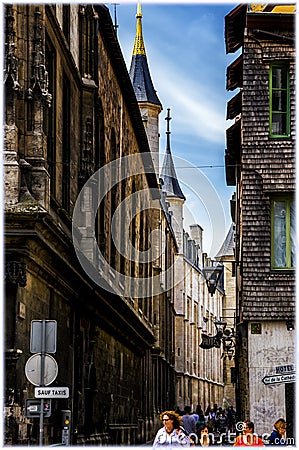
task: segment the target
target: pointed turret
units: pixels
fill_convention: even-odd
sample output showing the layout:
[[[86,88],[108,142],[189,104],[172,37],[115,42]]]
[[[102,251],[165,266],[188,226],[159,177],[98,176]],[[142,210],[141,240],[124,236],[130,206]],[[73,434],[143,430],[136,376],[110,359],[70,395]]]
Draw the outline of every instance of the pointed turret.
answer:
[[[133,86],[138,102],[146,102],[161,106],[162,106],[159,100],[153,85],[149,70],[145,49],[142,32],[142,15],[141,6],[138,2],[136,18],[137,19],[136,28],[136,33],[132,57],[130,69],[130,76]]]
[[[185,200],[185,197],[181,189],[178,181],[172,156],[171,152],[170,143],[170,119],[171,121],[170,112],[170,107],[167,110],[167,116],[165,119],[167,122],[167,129],[166,133],[167,137],[166,146],[166,150],[165,154],[161,173],[161,177],[163,180],[163,190],[167,191],[167,196],[173,196]]]
[[[146,132],[152,156],[157,182],[159,177],[159,115],[162,109],[162,106],[155,91],[149,70],[142,33],[142,14],[140,2],[138,3],[136,17],[137,21],[136,26],[136,33],[130,69],[130,76],[135,93],[139,106],[142,118]]]
[[[167,129],[166,133],[167,139],[166,146],[166,150],[161,172],[161,177],[163,181],[162,188],[166,193],[166,199],[169,204],[173,216],[172,225],[174,232],[179,251],[179,253],[183,253],[183,237],[184,233],[183,218],[183,212],[184,204],[186,199],[180,187],[177,177],[170,147],[170,119],[171,121],[170,110],[168,107],[167,112],[167,116],[165,119],[167,122]]]

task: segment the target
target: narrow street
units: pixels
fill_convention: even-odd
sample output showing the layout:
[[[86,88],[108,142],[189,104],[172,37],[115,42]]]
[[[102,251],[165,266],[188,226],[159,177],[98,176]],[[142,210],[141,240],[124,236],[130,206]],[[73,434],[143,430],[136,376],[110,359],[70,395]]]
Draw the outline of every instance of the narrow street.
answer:
[[[3,446],[133,446],[191,446],[191,440],[198,446],[232,446],[236,439],[238,446],[295,445],[296,320],[295,315],[296,229],[295,225],[296,77],[295,21],[297,5],[285,4],[145,4],[19,3],[3,4],[3,67],[4,71],[3,146],[3,308],[4,328],[3,351]]]

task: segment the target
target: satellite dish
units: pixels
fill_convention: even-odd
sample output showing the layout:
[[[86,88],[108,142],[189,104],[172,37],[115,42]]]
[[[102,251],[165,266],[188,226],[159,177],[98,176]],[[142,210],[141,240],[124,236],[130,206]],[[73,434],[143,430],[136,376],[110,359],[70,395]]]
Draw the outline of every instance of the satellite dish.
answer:
[[[58,373],[58,365],[55,359],[51,356],[47,354],[44,357],[44,373],[43,380],[41,380],[41,365],[42,357],[40,353],[38,353],[31,356],[27,361],[25,367],[25,374],[30,383],[36,386],[40,386],[42,385],[47,386],[51,384],[56,378]]]

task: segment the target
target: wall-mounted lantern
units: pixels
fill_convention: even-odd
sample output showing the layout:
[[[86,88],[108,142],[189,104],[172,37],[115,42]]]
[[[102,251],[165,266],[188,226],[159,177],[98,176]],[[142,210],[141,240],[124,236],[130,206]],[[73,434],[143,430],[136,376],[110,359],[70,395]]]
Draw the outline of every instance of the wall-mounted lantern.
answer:
[[[234,329],[226,329],[227,323],[223,320],[214,320],[213,322],[216,328],[216,335],[212,336],[208,336],[207,334],[203,333],[201,335],[202,341],[199,346],[204,349],[209,349],[214,347],[216,348],[220,348],[222,343],[223,352],[221,356],[224,360],[228,358],[229,360],[233,359],[235,354],[236,338],[235,334]]]
[[[221,276],[223,272],[224,267],[223,264],[217,262],[215,265],[211,265],[203,267],[203,274],[205,278],[208,289],[208,291],[211,295],[212,297],[214,293],[215,293],[217,285]]]

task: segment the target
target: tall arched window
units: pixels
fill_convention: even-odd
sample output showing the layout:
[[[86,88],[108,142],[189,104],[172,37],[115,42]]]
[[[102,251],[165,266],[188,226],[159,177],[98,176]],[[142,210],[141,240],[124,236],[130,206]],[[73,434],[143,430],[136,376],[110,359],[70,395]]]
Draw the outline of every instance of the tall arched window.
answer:
[[[62,127],[62,205],[65,210],[69,212],[70,210],[70,151],[70,101],[71,95],[70,82],[66,74],[64,72],[63,79],[63,87],[62,110],[62,118],[63,122]]]
[[[48,169],[50,176],[51,193],[55,195],[56,189],[56,134],[55,119],[56,113],[55,109],[56,103],[55,95],[56,65],[55,50],[47,35],[46,39],[45,62],[47,73],[48,71],[48,80],[49,84],[48,86],[49,92],[52,96],[51,108],[45,108],[45,116],[47,125],[46,129],[47,139],[47,157]]]
[[[130,256],[131,260],[131,275],[130,273],[132,280],[132,290],[131,288],[132,291],[134,287],[135,267],[135,258],[136,238],[137,238],[136,233],[136,205],[134,200],[133,200],[131,217],[132,217],[131,223],[130,226],[130,235],[132,248],[132,252]],[[135,180],[133,180],[132,185],[132,189],[131,194],[134,194],[136,191],[136,185]]]
[[[110,198],[110,202],[111,206],[110,213],[110,233],[111,231],[110,240],[110,263],[113,268],[116,268],[116,252],[117,254],[116,247],[113,241],[118,239],[118,235],[117,224],[112,222],[113,216],[116,210],[117,206],[117,197],[118,191],[116,181],[117,183],[117,176],[116,167],[114,164],[111,170],[110,177],[112,183],[112,187],[110,193],[109,192]],[[116,135],[113,127],[111,131],[110,152],[110,161],[115,161],[117,158],[117,150]]]
[[[80,6],[80,18],[79,22],[80,26],[80,33],[82,37],[81,41],[80,50],[80,70],[84,78],[97,80],[96,71],[98,66],[97,63],[97,24],[96,15],[93,6],[84,4]]]
[[[124,255],[125,253],[125,248],[126,244],[125,239],[121,239],[120,242],[120,248],[121,252],[120,257],[120,273],[125,275],[125,260],[126,260]],[[126,186],[127,182],[126,179],[122,179],[120,185],[121,192],[120,193],[120,203],[124,203],[126,196]],[[126,225],[126,214],[125,210],[124,205],[122,205],[121,214],[121,220],[120,229],[124,229]]]
[[[95,118],[95,170],[98,170],[99,168],[104,166],[105,162],[105,157],[104,138],[105,134],[104,123],[104,115],[102,103],[101,99],[98,96],[95,101],[95,110],[94,114]]]

